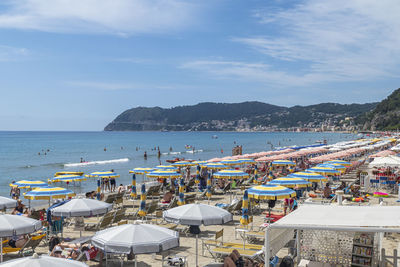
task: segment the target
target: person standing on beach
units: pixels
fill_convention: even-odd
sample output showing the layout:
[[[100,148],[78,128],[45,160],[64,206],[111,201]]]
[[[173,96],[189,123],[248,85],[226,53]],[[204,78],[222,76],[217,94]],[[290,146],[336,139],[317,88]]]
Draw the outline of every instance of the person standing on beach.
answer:
[[[115,191],[116,187],[116,181],[114,177],[110,177],[110,191],[113,192]],[[114,171],[115,170],[111,169],[111,172],[114,173]]]
[[[147,160],[147,152],[145,150],[144,155],[144,159]]]

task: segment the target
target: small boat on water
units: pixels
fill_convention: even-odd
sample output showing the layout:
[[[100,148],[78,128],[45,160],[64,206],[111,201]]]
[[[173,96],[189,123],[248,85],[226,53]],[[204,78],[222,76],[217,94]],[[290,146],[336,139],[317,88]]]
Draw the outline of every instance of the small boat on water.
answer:
[[[56,172],[54,176],[55,177],[56,177],[64,175],[76,175],[81,176],[85,173],[84,172],[68,171],[62,171],[60,172]]]

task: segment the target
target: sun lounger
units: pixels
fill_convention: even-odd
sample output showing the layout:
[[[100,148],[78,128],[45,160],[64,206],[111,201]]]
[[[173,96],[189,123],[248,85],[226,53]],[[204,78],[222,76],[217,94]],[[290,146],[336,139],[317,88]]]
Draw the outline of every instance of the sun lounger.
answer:
[[[99,222],[93,223],[89,223],[85,224],[85,230],[95,230],[95,231],[106,228],[112,225],[116,212],[117,211],[110,211],[102,217],[101,218]]]
[[[114,220],[113,218],[112,224],[118,223],[122,220],[126,218],[125,217],[126,209],[124,208],[120,208],[122,209],[118,209],[115,213]]]
[[[223,256],[229,255],[232,253],[233,249],[235,249],[239,252],[242,257],[250,258],[254,258],[257,254],[258,252],[257,250],[253,250],[236,248],[229,248],[221,247],[217,247],[211,250],[213,258],[216,259],[220,258]]]
[[[227,211],[233,214],[234,214],[239,211],[241,211],[242,207],[242,199],[241,199],[238,201],[233,203],[225,208]]]
[[[104,201],[105,202],[111,204],[113,203],[115,199],[117,194],[113,193],[109,193],[111,194],[106,195]]]

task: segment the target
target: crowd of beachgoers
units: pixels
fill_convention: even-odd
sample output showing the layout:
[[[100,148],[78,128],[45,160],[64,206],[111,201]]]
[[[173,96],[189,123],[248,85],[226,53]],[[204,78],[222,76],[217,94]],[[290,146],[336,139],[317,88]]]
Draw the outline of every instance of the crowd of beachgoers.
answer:
[[[132,183],[128,185],[118,183],[119,175],[111,169],[85,174],[79,171],[59,171],[49,182],[26,180],[10,182],[10,198],[1,197],[0,204],[4,211],[0,218],[0,232],[2,239],[2,259],[5,263],[22,260],[18,258],[35,253],[31,260],[43,259],[38,254],[71,260],[79,266],[115,266],[121,263],[142,266],[216,266],[265,266],[264,251],[264,228],[283,218],[306,203],[321,203],[333,205],[378,204],[387,201],[395,206],[400,175],[396,163],[373,164],[377,159],[397,161],[396,154],[400,149],[396,135],[354,140],[329,145],[323,144],[289,147],[277,150],[210,159],[205,161],[177,161],[168,165],[161,165],[150,168],[135,167],[131,171]],[[61,186],[66,183],[84,182],[89,179],[95,179],[98,187],[78,197],[72,190]],[[290,257],[290,248],[283,248],[269,261],[272,266],[293,266],[295,260]],[[36,200],[48,200],[48,206],[38,207],[30,204]],[[138,175],[144,175],[143,184],[135,183]]]

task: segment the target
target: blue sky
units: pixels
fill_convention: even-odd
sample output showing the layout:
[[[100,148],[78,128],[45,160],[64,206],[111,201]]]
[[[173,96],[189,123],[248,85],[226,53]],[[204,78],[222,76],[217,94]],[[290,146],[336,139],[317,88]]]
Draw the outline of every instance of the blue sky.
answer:
[[[3,102],[0,106],[0,130],[102,130],[105,125],[126,109],[138,106],[158,106],[165,107],[194,104],[205,101],[222,102],[236,102],[255,100],[284,106],[316,104],[321,102],[360,103],[379,101],[400,86],[399,72],[400,58],[400,2],[396,0],[338,0],[332,1],[310,0],[298,1],[286,0],[206,0],[200,1],[152,0],[0,0],[0,88]]]

